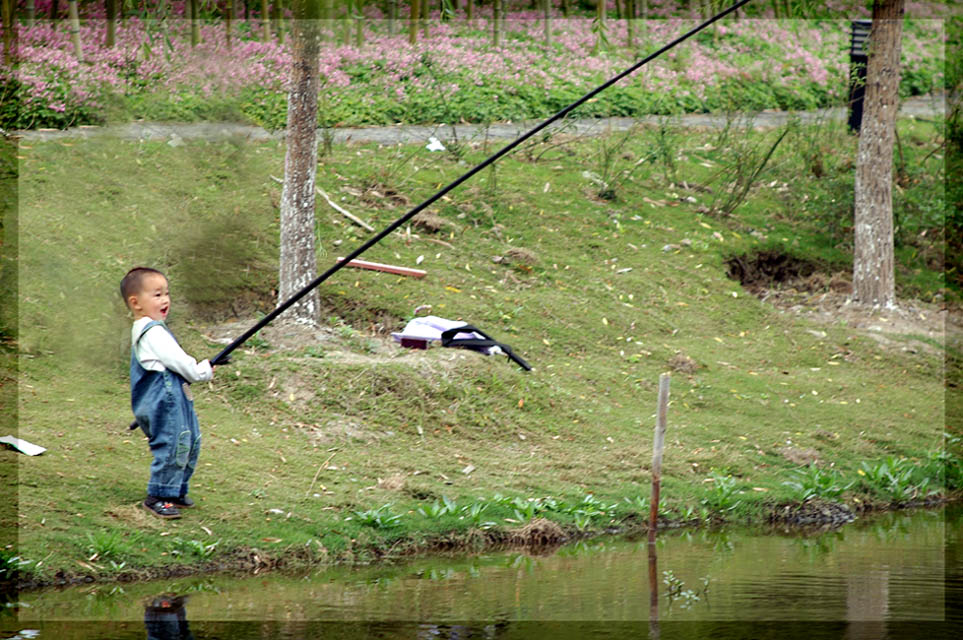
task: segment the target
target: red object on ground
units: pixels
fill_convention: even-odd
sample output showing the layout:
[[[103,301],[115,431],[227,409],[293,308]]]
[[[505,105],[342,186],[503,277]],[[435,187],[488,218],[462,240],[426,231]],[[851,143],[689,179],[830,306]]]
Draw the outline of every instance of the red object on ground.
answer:
[[[423,270],[390,265],[379,263],[360,260],[355,259],[350,261],[347,266],[359,268],[379,271],[418,278],[422,278],[426,276],[427,272]],[[340,262],[344,260],[343,256],[336,259]]]

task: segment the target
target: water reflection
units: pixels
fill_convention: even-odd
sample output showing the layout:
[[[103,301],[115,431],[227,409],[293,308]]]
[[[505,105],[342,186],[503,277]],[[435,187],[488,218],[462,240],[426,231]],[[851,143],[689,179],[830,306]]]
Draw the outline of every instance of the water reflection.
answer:
[[[301,575],[269,574],[254,578],[208,577],[165,581],[164,585],[132,584],[122,588],[102,585],[24,595],[30,607],[19,611],[25,629],[35,621],[48,627],[42,636],[61,640],[142,637],[149,619],[144,604],[156,601],[156,593],[190,595],[191,625],[184,605],[179,618],[175,600],[151,614],[172,638],[277,638],[354,637],[359,629],[373,638],[542,638],[552,629],[552,639],[641,637],[659,638],[740,637],[737,622],[772,631],[754,637],[791,638],[897,638],[908,622],[918,631],[923,620],[935,623],[960,614],[944,603],[959,602],[963,563],[958,532],[963,515],[958,509],[946,513],[889,514],[827,532],[792,535],[770,530],[694,530],[661,532],[654,546],[643,539],[606,539],[578,541],[549,556],[513,551],[489,552],[468,557],[431,556],[393,565],[330,568]],[[127,621],[136,625],[136,634],[47,633],[51,622],[95,620]],[[796,636],[772,623],[801,622],[808,634]],[[222,627],[238,624],[227,634]],[[941,636],[927,632],[927,640]]]
[[[188,625],[186,606],[187,596],[172,594],[162,594],[147,601],[144,606],[144,623],[148,640],[195,640]]]

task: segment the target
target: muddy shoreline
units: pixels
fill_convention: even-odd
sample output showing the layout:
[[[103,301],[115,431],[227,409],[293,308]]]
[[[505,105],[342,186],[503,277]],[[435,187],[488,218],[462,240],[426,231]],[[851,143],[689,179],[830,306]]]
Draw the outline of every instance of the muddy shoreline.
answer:
[[[304,547],[287,550],[279,554],[270,554],[255,548],[239,548],[216,560],[194,564],[176,564],[128,570],[107,575],[98,575],[60,570],[51,579],[10,581],[0,584],[0,593],[15,593],[53,588],[66,588],[86,584],[122,584],[201,575],[261,575],[273,571],[296,570],[359,562],[390,562],[421,554],[463,552],[480,552],[511,548],[537,555],[550,554],[565,543],[607,536],[630,536],[648,533],[648,522],[641,515],[624,520],[616,526],[588,531],[562,527],[541,517],[517,529],[470,530],[450,533],[422,541],[407,540],[394,543],[390,548],[372,546],[345,553],[333,559],[320,560]],[[716,517],[707,521],[659,518],[659,530],[688,528],[723,528],[731,525],[769,527],[769,534],[815,535],[840,528],[855,521],[862,515],[900,510],[937,508],[951,503],[963,501],[963,496],[953,495],[896,503],[858,502],[851,507],[847,504],[818,500],[773,505],[763,517],[739,522]]]

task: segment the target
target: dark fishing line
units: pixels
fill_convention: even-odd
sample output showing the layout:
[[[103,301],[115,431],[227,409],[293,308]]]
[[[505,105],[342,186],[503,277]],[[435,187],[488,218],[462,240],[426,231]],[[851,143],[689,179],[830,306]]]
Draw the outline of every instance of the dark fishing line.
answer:
[[[594,89],[510,143],[477,165],[396,220],[305,286],[277,307],[244,333],[229,344],[210,361],[213,366],[223,362],[229,354],[308,293],[414,216],[431,205],[458,186],[505,155],[526,140],[556,121],[562,118],[598,94],[636,71],[644,65],[749,2],[751,0],[741,0],[733,5],[677,38]]]

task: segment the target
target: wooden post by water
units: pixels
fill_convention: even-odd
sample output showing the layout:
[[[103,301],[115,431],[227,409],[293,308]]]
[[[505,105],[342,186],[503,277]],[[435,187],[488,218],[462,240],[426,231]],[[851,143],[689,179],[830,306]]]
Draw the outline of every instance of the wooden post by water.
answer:
[[[667,410],[669,398],[670,375],[665,373],[660,376],[659,385],[657,417],[654,436],[652,472],[652,489],[649,524],[648,541],[654,543],[656,534],[661,476],[662,461],[664,446],[664,437],[666,429]]]

